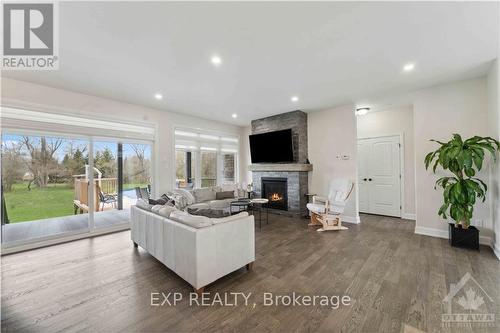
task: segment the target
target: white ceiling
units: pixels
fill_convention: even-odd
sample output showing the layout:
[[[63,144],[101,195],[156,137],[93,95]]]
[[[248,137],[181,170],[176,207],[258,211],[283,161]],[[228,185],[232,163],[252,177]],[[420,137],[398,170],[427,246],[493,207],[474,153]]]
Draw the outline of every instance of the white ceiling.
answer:
[[[297,109],[312,111],[350,102],[360,103],[374,96],[401,93],[437,83],[484,74],[490,61],[498,56],[499,2],[460,2],[424,3],[396,2],[344,3],[241,3],[81,2],[75,3],[65,2],[60,4],[60,71],[47,72],[3,72],[5,76],[165,110],[188,114],[245,126],[250,120]],[[417,65],[413,73],[402,73],[402,66],[412,61]],[[209,60],[214,53],[222,58],[222,66],[214,67]],[[296,104],[289,101],[293,94],[301,99]],[[159,91],[164,99],[158,102],[153,95]],[[238,119],[231,119],[232,113],[238,113]]]

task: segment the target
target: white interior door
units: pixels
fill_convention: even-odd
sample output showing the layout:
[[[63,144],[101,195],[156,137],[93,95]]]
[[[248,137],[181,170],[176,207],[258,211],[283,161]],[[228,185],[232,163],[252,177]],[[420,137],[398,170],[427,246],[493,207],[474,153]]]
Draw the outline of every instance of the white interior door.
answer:
[[[359,206],[360,212],[392,216],[401,217],[401,181],[400,158],[400,141],[399,136],[391,136],[358,140],[358,173],[359,195]]]

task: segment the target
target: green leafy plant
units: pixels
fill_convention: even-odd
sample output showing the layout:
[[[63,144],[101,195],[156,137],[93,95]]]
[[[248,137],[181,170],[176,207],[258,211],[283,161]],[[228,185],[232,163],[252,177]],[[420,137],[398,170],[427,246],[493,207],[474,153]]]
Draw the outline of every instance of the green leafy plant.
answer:
[[[430,140],[438,143],[441,146],[435,151],[428,153],[425,158],[425,166],[427,170],[432,164],[432,170],[435,174],[438,166],[445,170],[449,170],[454,176],[442,177],[435,182],[435,190],[439,185],[443,190],[443,195],[444,202],[437,213],[445,219],[449,216],[454,220],[456,225],[461,225],[465,230],[469,227],[476,199],[481,199],[484,203],[487,190],[487,185],[480,179],[474,176],[482,169],[485,156],[488,151],[496,162],[496,154],[500,149],[500,143],[496,140],[490,137],[485,137],[475,136],[464,141],[459,134],[453,134],[452,140],[446,142],[442,142],[435,140]]]

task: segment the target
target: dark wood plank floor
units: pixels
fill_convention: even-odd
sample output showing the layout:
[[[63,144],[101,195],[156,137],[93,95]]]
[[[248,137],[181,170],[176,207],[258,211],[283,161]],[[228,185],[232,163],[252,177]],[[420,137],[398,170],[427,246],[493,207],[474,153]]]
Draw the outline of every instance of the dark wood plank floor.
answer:
[[[3,332],[56,332],[91,331],[102,332],[145,331],[187,332],[191,331],[318,332],[362,331],[367,332],[401,332],[406,324],[427,332],[451,331],[441,328],[441,315],[444,310],[443,300],[451,283],[456,283],[466,272],[470,272],[487,291],[497,305],[493,310],[499,318],[499,306],[500,265],[490,248],[482,247],[480,252],[451,248],[445,240],[413,234],[415,222],[363,214],[361,225],[347,224],[348,231],[319,233],[306,226],[307,220],[271,215],[269,224],[256,231],[256,262],[253,271],[239,270],[209,286],[206,292],[253,292],[250,301],[257,306],[220,307],[190,307],[186,299],[176,306],[151,307],[151,292],[180,292],[187,298],[191,290],[189,285],[143,250],[132,248],[129,232],[122,232],[1,257],[2,279],[1,311]],[[324,307],[263,307],[262,292],[287,295],[294,291],[299,294],[316,295],[350,295],[354,301],[352,305],[334,310]],[[474,332],[482,330],[466,328],[458,331]],[[499,326],[483,331],[498,332]]]

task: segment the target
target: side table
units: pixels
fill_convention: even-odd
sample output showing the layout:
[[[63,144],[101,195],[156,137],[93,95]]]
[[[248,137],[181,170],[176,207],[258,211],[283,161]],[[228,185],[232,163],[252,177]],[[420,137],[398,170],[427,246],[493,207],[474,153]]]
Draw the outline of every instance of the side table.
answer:
[[[259,207],[259,229],[261,229],[262,223],[262,211],[264,208],[265,205],[266,209],[266,224],[268,224],[269,211],[269,207],[268,204],[269,200],[265,198],[255,198],[257,199],[252,199],[251,202],[253,207]]]

